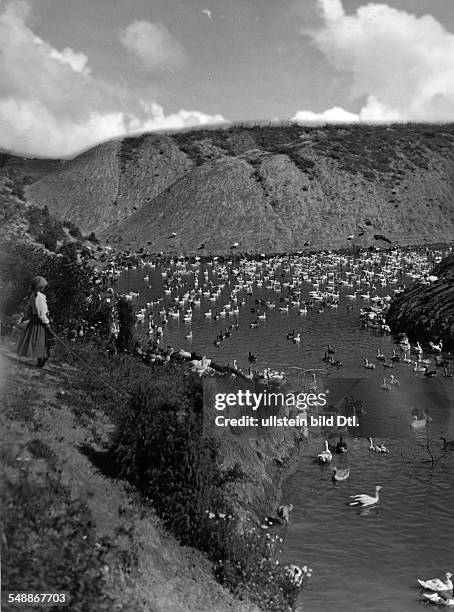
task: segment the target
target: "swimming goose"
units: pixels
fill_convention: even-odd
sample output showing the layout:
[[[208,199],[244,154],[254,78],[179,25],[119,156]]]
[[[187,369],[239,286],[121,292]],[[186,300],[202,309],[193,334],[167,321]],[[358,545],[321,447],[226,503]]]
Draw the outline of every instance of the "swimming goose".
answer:
[[[336,447],[335,449],[338,454],[342,453],[346,453],[348,451],[348,447],[346,443],[343,439],[341,435],[339,441],[336,445]]]
[[[377,504],[379,501],[379,492],[382,487],[378,485],[375,488],[375,496],[371,496],[366,494],[362,494],[350,496],[353,500],[353,501],[347,503],[351,506],[355,506],[368,507]]]
[[[381,386],[382,389],[388,391],[390,391],[392,388],[391,384],[385,380],[387,379],[385,378],[383,378],[383,384]]]
[[[398,378],[392,374],[390,374],[389,377],[389,383],[393,386],[400,386],[400,382]]]
[[[368,438],[367,438],[370,444],[369,449],[371,451],[378,453],[384,453],[389,454],[389,450],[382,444],[380,443],[374,444],[372,438],[370,437]]]
[[[288,338],[286,339],[293,339],[295,336],[295,330],[292,330],[292,332],[287,333],[286,337]]]
[[[375,369],[375,364],[371,362],[370,363],[366,357],[364,360],[364,367],[367,369]]]
[[[257,357],[249,351],[249,353],[248,358],[249,362],[255,362],[257,359]]]
[[[385,361],[386,359],[385,355],[379,351],[381,350],[379,349],[377,349],[377,354],[376,359],[380,361]]]
[[[335,481],[344,481],[348,479],[350,474],[350,470],[348,469],[340,469],[335,466],[332,467],[333,472],[332,479]]]
[[[438,578],[430,579],[426,581],[418,579],[417,582],[422,588],[437,592],[452,591],[453,589],[453,583],[451,580],[452,575],[450,572],[446,572],[445,577],[445,582]]]
[[[332,460],[332,454],[330,450],[329,449],[328,441],[325,441],[325,450],[321,452],[318,456],[318,459],[320,463],[330,463]]]
[[[445,597],[437,593],[424,593],[423,596],[425,598],[431,603],[439,605],[443,605],[449,607],[454,607],[454,597]]]
[[[416,372],[426,372],[427,368],[427,365],[423,365],[415,361],[413,371]]]
[[[293,342],[296,343],[300,343],[301,341],[301,335],[302,334],[298,333],[293,337]]]
[[[339,360],[334,360],[333,356],[331,355],[329,359],[330,366],[341,367],[343,366],[343,362],[342,362]]]

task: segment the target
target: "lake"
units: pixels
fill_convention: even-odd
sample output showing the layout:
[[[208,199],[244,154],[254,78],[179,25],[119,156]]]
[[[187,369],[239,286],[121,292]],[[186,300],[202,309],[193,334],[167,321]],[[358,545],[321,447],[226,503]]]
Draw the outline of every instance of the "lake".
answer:
[[[305,371],[315,369],[319,388],[329,390],[333,405],[348,394],[364,401],[365,410],[360,429],[349,428],[342,433],[348,444],[348,453],[334,457],[332,465],[351,468],[350,480],[334,484],[330,467],[313,463],[328,435],[335,445],[337,433],[310,428],[303,456],[296,472],[284,483],[283,501],[294,505],[283,548],[283,562],[312,566],[313,574],[301,596],[307,612],[356,610],[410,612],[420,608],[420,592],[415,579],[442,578],[445,572],[454,570],[451,546],[454,526],[452,513],[454,452],[442,453],[441,437],[454,438],[453,378],[443,377],[443,368],[437,368],[434,379],[413,371],[413,364],[390,360],[394,350],[399,357],[401,353],[389,334],[364,328],[359,309],[387,302],[395,293],[429,269],[444,253],[423,250],[413,253],[345,255],[329,254],[222,261],[211,263],[176,261],[122,271],[116,287],[120,293],[139,292],[131,301],[138,312],[144,307],[144,322],[137,327],[145,340],[156,332],[147,333],[149,320],[157,325],[166,317],[161,346],[169,345],[205,355],[221,364],[231,363],[247,373],[249,367],[262,372],[265,368],[284,373],[296,390]],[[380,503],[366,512],[347,506],[350,495],[374,492],[375,485],[382,485]],[[377,438],[390,449],[389,455],[370,452],[367,437]],[[323,360],[326,352],[343,365],[336,368]],[[377,350],[395,367],[387,369],[376,357]],[[363,367],[366,358],[375,364],[375,370]],[[190,308],[192,320],[185,323],[182,316]],[[399,385],[388,385],[390,373],[399,381]],[[430,422],[424,426],[423,411],[430,412]],[[427,447],[438,460],[432,465]],[[300,333],[300,343],[287,338]],[[431,362],[433,355],[426,353],[421,357]],[[179,308],[179,318],[168,314]],[[248,358],[250,352],[257,358],[251,363]],[[201,304],[189,306],[194,299]]]

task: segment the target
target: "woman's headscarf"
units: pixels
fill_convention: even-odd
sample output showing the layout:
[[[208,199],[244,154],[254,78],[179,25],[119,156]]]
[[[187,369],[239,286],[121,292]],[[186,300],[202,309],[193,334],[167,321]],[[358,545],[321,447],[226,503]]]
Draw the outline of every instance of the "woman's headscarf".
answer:
[[[41,276],[37,276],[33,278],[31,282],[31,286],[34,291],[39,291],[46,287],[48,283],[46,279]]]

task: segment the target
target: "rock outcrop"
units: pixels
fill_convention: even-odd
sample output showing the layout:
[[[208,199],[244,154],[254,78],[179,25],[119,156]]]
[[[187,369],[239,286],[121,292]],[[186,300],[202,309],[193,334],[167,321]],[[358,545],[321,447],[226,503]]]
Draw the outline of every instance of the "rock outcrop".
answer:
[[[394,333],[404,332],[415,339],[430,341],[442,340],[444,348],[454,350],[454,254],[451,254],[439,263],[430,274],[438,279],[427,284],[423,281],[419,280],[410,288],[393,301],[387,316],[388,322]]]

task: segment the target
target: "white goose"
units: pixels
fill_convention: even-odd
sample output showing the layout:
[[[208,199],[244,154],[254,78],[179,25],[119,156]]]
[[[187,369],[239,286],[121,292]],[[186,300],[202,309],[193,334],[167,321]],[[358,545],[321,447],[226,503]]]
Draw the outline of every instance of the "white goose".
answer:
[[[417,581],[420,586],[425,589],[437,592],[452,591],[453,589],[453,582],[451,581],[452,575],[450,572],[446,572],[445,577],[445,581],[438,578],[426,580],[426,581],[418,579]]]
[[[442,351],[443,345],[442,340],[440,340],[438,345],[433,343],[431,340],[429,343],[429,345],[433,351],[439,353]]]
[[[427,369],[427,365],[419,363],[416,360],[414,363],[413,372],[425,372]]]
[[[317,458],[320,463],[330,463],[332,460],[332,454],[330,450],[329,449],[328,441],[325,441],[325,450],[320,453]]]
[[[389,450],[383,444],[377,443],[379,444],[374,444],[372,438],[370,437],[369,436],[368,440],[370,444],[369,449],[371,451],[378,453],[382,453],[389,454]]]
[[[376,367],[374,363],[368,361],[367,357],[365,360],[364,358],[364,367],[367,369],[375,369],[375,367]]]
[[[386,378],[383,378],[383,383],[381,387],[383,390],[390,391],[392,388],[391,383],[386,381]]]
[[[368,507],[377,504],[379,501],[379,491],[381,490],[381,486],[377,485],[375,488],[375,496],[371,496],[366,494],[362,494],[350,496],[353,500],[347,504],[351,506],[355,506]]]
[[[443,605],[449,607],[454,607],[454,597],[445,597],[437,593],[423,593],[423,597],[431,603],[438,605]]]
[[[423,352],[423,350],[418,340],[414,348],[414,352],[419,355],[421,355]]]

